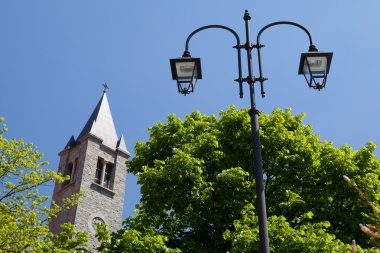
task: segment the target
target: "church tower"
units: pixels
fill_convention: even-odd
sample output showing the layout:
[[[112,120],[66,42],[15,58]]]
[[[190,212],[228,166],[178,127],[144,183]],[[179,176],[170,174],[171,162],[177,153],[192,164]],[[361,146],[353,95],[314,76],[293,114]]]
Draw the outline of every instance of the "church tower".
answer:
[[[96,222],[104,222],[110,225],[111,231],[117,230],[121,226],[125,187],[126,181],[126,167],[125,163],[130,155],[126,148],[123,136],[118,138],[105,91],[102,96],[80,134],[76,139],[72,136],[62,151],[59,153],[60,159],[58,171],[65,175],[70,175],[70,179],[60,184],[56,183],[54,190],[52,199],[58,204],[62,204],[62,199],[79,192],[85,190],[87,195],[83,198],[84,203],[62,212],[49,224],[50,230],[54,233],[60,232],[60,224],[67,222],[75,224],[77,230],[87,230],[89,233],[89,250],[94,251],[98,245],[95,235]]]

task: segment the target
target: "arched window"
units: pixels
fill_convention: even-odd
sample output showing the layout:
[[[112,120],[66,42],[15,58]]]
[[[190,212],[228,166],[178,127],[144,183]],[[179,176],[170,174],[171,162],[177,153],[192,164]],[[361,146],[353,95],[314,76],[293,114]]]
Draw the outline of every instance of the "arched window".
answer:
[[[113,178],[114,164],[107,162],[103,159],[99,157],[97,163],[96,169],[94,182],[99,185],[112,190],[113,186]]]

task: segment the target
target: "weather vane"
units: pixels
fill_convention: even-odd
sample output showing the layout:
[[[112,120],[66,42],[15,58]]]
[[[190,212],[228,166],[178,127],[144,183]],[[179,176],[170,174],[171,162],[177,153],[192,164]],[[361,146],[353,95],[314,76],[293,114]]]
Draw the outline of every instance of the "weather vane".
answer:
[[[110,88],[109,87],[107,83],[108,82],[106,82],[102,84],[103,88],[103,92],[106,93],[106,90]]]

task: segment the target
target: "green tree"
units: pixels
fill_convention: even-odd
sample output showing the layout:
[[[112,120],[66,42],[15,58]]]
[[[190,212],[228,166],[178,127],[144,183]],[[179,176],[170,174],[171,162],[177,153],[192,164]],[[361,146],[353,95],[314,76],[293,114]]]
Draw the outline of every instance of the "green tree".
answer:
[[[292,116],[290,110],[280,111],[276,109],[271,116],[265,115],[261,116],[264,165],[267,177],[266,186],[269,215],[284,215],[290,223],[299,223],[298,218],[304,213],[310,211],[314,214],[312,221],[317,222],[329,221],[331,225],[328,231],[344,242],[350,242],[354,238],[362,247],[371,245],[370,240],[363,235],[356,225],[358,221],[365,222],[369,220],[365,213],[369,212],[370,208],[358,200],[354,192],[349,189],[341,179],[342,175],[347,175],[355,179],[359,186],[367,185],[370,195],[375,199],[379,200],[379,188],[380,162],[373,152],[377,146],[370,141],[356,152],[346,144],[340,147],[334,147],[332,142],[319,141],[319,136],[312,134],[312,127],[302,124],[303,115]]]
[[[334,235],[327,233],[326,231],[330,226],[329,222],[311,223],[306,223],[293,228],[286,220],[284,216],[271,216],[268,220],[270,239],[270,248],[271,252],[285,252],[300,253],[305,252],[309,253],[332,252],[347,252],[352,247],[336,239]],[[249,205],[242,213],[242,219],[238,220],[234,222],[234,231],[232,232],[228,230],[223,235],[232,242],[232,252],[240,253],[251,252],[259,252],[259,242],[258,229],[251,229],[253,228],[257,228],[258,224],[257,218],[251,219],[255,216],[252,205]],[[304,214],[302,218],[309,219],[313,216],[311,212]],[[358,252],[363,252],[360,247]]]
[[[226,111],[222,111],[219,118],[213,115],[207,116],[195,111],[182,120],[174,115],[169,115],[167,123],[159,122],[149,129],[150,135],[149,141],[136,143],[135,150],[136,156],[128,163],[129,171],[137,175],[142,194],[141,203],[137,206],[136,217],[130,217],[122,231],[136,230],[148,236],[152,228],[157,235],[166,237],[165,246],[174,249],[179,249],[183,252],[257,252],[259,245],[258,228],[254,209],[252,205],[255,201],[251,145],[250,120],[246,109],[238,110],[231,106]],[[370,240],[361,233],[355,224],[359,221],[364,222],[368,219],[364,214],[369,210],[341,180],[343,174],[354,177],[358,184],[369,184],[372,196],[378,199],[380,163],[373,153],[375,146],[371,141],[358,151],[354,151],[348,146],[334,147],[331,142],[320,141],[319,136],[313,134],[312,127],[302,123],[305,114],[293,116],[290,109],[283,110],[277,109],[270,115],[260,113],[261,136],[269,222],[269,229],[272,252],[348,252],[352,238],[366,248],[370,247]],[[112,234],[113,240],[123,240],[119,234]],[[372,249],[364,252],[379,252]],[[359,245],[358,252],[363,252]]]
[[[158,234],[154,229],[149,227],[141,229],[130,228],[128,229],[121,229],[115,232],[110,235],[109,229],[108,225],[101,223],[97,224],[97,231],[96,238],[102,243],[98,248],[98,252],[109,253],[154,253],[159,252],[174,253],[178,253],[182,252],[178,249],[171,249],[166,246],[165,242],[167,242],[168,238],[164,236]]]
[[[359,224],[360,229],[366,234],[371,237],[373,238],[373,239],[376,243],[378,248],[380,248],[380,243],[379,245],[380,237],[380,236],[378,232],[380,228],[380,206],[372,201],[363,190],[360,189],[355,182],[355,181],[344,175],[343,177],[347,184],[351,186],[357,193],[362,200],[369,206],[371,207],[373,212],[372,213],[368,215],[371,220],[371,224]]]
[[[54,217],[61,210],[69,208],[73,205],[77,204],[81,194],[74,195],[69,199],[65,200],[65,204],[59,207],[53,203],[52,208],[45,207],[44,203],[48,200],[49,196],[41,196],[38,192],[37,187],[48,182],[63,182],[66,178],[52,171],[43,168],[47,163],[41,161],[42,155],[32,144],[26,143],[22,140],[8,139],[3,136],[8,129],[3,125],[0,129],[0,252],[70,252],[87,244],[87,232],[76,232],[72,224],[65,224],[62,228],[63,232],[55,237],[50,232],[47,224],[50,218]]]

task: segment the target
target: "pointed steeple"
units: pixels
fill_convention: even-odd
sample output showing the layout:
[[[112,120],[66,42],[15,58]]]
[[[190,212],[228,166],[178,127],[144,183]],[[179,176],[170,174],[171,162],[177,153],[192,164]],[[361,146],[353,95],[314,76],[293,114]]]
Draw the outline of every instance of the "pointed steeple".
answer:
[[[61,224],[68,222],[73,224],[76,227],[89,232],[88,252],[97,252],[96,248],[100,245],[96,237],[96,222],[103,221],[109,225],[111,231],[117,231],[121,225],[126,182],[126,162],[130,155],[126,148],[124,138],[122,135],[118,138],[108,101],[106,93],[107,85],[103,84],[104,92],[88,120],[76,140],[72,135],[66,145],[64,150],[59,153],[60,159],[58,172],[71,178],[63,182],[56,182],[52,199],[59,205],[64,205],[64,198],[82,191],[88,192],[83,198],[83,202],[80,206],[59,212],[56,217],[49,222],[49,228],[52,233],[56,234],[62,231]]]
[[[70,148],[75,146],[76,144],[76,142],[74,136],[72,135],[65,147],[64,149]]]
[[[102,144],[108,146],[109,148],[116,149],[118,142],[117,134],[108,101],[106,93],[104,92],[100,100],[94,110],[77,139],[78,142],[84,135],[91,134],[101,139],[102,140]]]
[[[129,151],[127,150],[123,135],[122,134],[117,143],[117,149],[129,155],[130,155]]]

